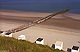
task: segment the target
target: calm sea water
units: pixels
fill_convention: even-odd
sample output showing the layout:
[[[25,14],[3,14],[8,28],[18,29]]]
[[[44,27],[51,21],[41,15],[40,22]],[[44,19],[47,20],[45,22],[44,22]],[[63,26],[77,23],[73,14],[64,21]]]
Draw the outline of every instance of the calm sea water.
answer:
[[[0,3],[0,9],[11,10],[17,10],[24,11],[37,12],[55,12],[68,8],[70,8],[70,11],[68,11],[72,13],[76,13],[80,14],[80,3]]]

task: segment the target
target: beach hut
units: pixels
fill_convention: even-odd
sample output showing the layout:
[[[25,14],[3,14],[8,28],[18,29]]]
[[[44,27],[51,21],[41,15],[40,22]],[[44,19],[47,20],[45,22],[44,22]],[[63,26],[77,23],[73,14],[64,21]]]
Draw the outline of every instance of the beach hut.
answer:
[[[5,32],[4,31],[0,31],[0,35],[3,36],[5,35]]]
[[[44,39],[42,38],[38,38],[35,42],[35,43],[40,44],[44,44]]]
[[[25,35],[20,35],[19,37],[18,35],[18,40],[26,40],[26,39]]]
[[[61,41],[56,41],[55,45],[55,49],[57,49],[62,50],[63,48],[63,42]]]
[[[77,46],[73,46],[71,52],[79,52],[79,47]]]
[[[5,37],[12,37],[12,33],[5,33]]]
[[[72,49],[68,48],[67,51],[68,52],[79,52],[79,47],[77,46],[73,46]]]

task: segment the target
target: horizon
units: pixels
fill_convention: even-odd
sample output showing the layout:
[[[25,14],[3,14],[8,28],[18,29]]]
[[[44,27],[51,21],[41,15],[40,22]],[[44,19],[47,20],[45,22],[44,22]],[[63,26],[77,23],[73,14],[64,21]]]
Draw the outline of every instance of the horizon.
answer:
[[[75,13],[80,14],[80,8],[79,4],[80,6],[80,1],[78,0],[59,0],[61,1],[57,0],[0,0],[1,7],[0,8],[0,9],[9,10],[15,10],[24,11],[37,12],[55,12],[68,8],[72,9],[70,11],[71,13]]]
[[[5,3],[12,2],[39,2],[37,3],[41,2],[45,2],[58,3],[70,3],[68,2],[73,3],[79,3],[80,1],[80,0],[59,0],[61,1],[57,0],[0,0],[0,2],[7,2]]]

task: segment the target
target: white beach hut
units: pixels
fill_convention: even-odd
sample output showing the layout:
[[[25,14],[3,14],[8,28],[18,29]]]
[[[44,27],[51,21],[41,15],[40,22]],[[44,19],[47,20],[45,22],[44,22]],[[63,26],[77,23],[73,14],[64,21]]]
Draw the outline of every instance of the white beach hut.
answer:
[[[72,49],[68,48],[67,51],[68,52],[79,52],[79,47],[77,46],[73,46]]]
[[[79,52],[79,47],[77,46],[73,46],[71,52]]]
[[[57,49],[62,50],[63,48],[63,42],[61,41],[56,41],[55,45],[55,49]]]
[[[44,44],[44,39],[42,38],[38,38],[35,42],[35,43],[40,44]]]
[[[20,35],[19,37],[18,35],[18,40],[26,40],[26,36],[24,35]]]
[[[5,37],[12,37],[12,33],[5,33]]]

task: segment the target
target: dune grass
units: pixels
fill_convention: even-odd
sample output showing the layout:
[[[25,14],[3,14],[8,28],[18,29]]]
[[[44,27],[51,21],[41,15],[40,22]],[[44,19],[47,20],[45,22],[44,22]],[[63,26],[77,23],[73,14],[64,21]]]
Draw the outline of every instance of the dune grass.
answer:
[[[28,41],[24,41],[18,40],[14,38],[4,37],[0,36],[0,51],[4,50],[2,51],[7,50],[7,52],[63,52],[65,51],[61,51],[56,49],[56,50],[52,48],[48,47],[50,46],[44,45],[40,45],[33,43],[32,43]]]

